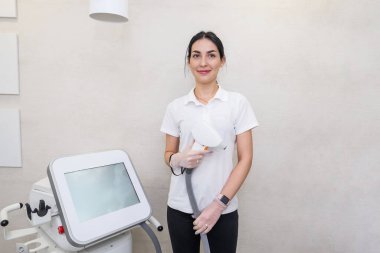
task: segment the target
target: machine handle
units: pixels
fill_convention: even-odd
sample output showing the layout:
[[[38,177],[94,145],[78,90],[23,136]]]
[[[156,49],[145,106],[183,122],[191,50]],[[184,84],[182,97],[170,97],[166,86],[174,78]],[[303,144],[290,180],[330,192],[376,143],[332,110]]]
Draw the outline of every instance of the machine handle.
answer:
[[[150,216],[150,219],[149,217],[148,221],[155,226],[157,230],[161,232],[162,230],[163,232],[163,227],[160,223],[154,216]]]
[[[23,206],[23,204],[21,203],[17,203],[8,206],[4,208],[0,211],[0,215],[1,225],[2,227],[6,227],[9,223],[8,218],[8,213],[13,211],[21,209]]]

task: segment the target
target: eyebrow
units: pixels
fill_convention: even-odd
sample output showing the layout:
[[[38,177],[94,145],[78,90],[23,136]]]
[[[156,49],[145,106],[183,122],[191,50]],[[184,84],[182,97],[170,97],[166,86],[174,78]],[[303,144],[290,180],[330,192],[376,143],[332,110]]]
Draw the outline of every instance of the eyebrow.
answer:
[[[206,52],[209,53],[207,54],[212,53],[216,52],[216,50],[211,50]],[[197,50],[193,50],[195,51],[192,51],[192,53],[199,53],[200,55],[201,52]]]

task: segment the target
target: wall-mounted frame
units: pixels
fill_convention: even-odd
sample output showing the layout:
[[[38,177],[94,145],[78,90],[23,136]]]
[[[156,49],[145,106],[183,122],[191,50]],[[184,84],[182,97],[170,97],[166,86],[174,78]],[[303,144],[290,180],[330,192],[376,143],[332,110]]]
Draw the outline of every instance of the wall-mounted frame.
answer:
[[[16,33],[0,33],[0,94],[19,94],[19,75],[18,54],[18,39]]]
[[[16,2],[16,0],[0,0],[0,18],[3,17],[9,18],[13,18],[17,17]]]
[[[19,109],[0,109],[0,167],[22,167],[21,144],[21,138],[20,117],[20,113]]]

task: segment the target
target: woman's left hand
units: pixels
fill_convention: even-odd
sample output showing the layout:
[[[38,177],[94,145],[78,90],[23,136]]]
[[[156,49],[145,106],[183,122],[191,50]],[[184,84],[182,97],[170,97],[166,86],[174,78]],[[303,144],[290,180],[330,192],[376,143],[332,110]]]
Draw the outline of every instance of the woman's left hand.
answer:
[[[213,200],[201,213],[197,219],[193,222],[194,225],[193,229],[196,230],[195,234],[204,233],[208,233],[213,227],[216,223],[220,217],[222,213],[226,208],[224,205],[216,200]]]

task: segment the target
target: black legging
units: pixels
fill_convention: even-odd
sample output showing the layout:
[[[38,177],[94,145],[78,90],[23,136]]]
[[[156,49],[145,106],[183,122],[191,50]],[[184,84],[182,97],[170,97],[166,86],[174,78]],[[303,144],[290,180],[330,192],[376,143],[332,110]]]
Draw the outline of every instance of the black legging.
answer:
[[[169,207],[167,209],[167,216],[168,226],[173,252],[174,253],[199,253],[200,249],[200,235],[195,235],[195,231],[193,228],[194,219],[191,214],[181,212]],[[238,233],[238,210],[221,216],[218,221],[209,233],[207,234],[209,242],[211,253],[236,253]]]

